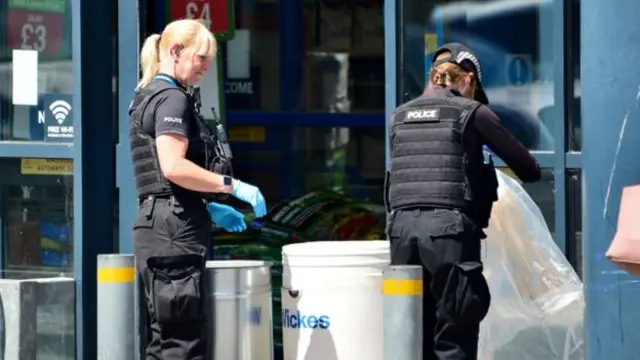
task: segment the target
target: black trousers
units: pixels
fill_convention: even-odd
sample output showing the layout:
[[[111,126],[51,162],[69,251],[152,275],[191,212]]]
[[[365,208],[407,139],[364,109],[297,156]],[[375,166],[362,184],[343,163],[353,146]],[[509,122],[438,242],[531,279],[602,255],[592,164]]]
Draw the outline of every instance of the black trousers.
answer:
[[[481,230],[476,228],[474,222],[458,210],[440,209],[411,209],[409,210],[396,210],[391,216],[387,231],[391,244],[391,262],[395,265],[422,265],[424,273],[424,294],[423,309],[424,317],[423,360],[477,360],[479,326],[489,310],[491,298],[488,286],[482,272],[481,251]]]
[[[205,360],[207,349],[204,279],[204,270],[207,257],[207,248],[212,236],[212,224],[205,204],[198,201],[183,204],[173,198],[149,198],[141,202],[138,215],[134,225],[133,236],[137,270],[144,284],[148,314],[146,360]]]

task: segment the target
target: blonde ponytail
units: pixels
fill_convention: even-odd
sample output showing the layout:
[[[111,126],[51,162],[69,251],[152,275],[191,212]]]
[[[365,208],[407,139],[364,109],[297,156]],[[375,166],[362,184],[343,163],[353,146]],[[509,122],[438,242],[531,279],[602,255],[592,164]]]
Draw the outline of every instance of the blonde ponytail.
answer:
[[[155,33],[145,39],[140,55],[140,61],[142,76],[138,84],[136,89],[146,86],[150,83],[160,70],[161,57],[168,56],[168,47],[179,43],[184,49],[184,54],[204,56],[210,61],[215,57],[217,48],[215,39],[213,35],[200,21],[188,19],[183,19],[171,22],[165,28],[161,35]]]
[[[431,73],[431,82],[433,85],[446,86],[450,85],[453,83],[451,75],[448,72],[444,71],[440,71],[436,68]]]
[[[446,62],[431,69],[429,76],[429,86],[449,86],[461,90],[464,88],[463,79],[469,72],[458,65],[450,62]],[[471,81],[470,86],[468,90],[472,90],[466,96],[473,99],[477,85],[475,77]]]
[[[137,86],[137,89],[145,86],[151,82],[154,76],[158,73],[160,65],[159,50],[160,34],[153,34],[146,39],[143,45],[140,56],[140,61],[142,73],[142,77]]]

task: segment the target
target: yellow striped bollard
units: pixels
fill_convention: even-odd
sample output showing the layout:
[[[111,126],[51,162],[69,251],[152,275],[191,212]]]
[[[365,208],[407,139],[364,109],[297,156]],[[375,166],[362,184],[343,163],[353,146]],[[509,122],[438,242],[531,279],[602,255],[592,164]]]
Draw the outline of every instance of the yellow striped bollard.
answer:
[[[422,267],[410,265],[392,265],[383,271],[383,304],[384,360],[422,360],[423,314],[422,304],[423,294],[423,276]]]
[[[134,255],[124,254],[106,254],[97,256],[97,308],[98,360],[134,360],[137,352],[136,346],[137,330],[136,298],[135,294],[136,286],[135,282],[136,276]]]

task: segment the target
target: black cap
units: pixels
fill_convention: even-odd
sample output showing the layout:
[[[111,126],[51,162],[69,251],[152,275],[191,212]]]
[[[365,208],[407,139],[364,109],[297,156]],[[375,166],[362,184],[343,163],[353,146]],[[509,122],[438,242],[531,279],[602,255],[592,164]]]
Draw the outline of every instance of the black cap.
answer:
[[[437,49],[433,55],[432,66],[437,66],[443,63],[448,62],[454,63],[460,66],[464,69],[473,73],[476,78],[476,87],[474,97],[474,99],[485,105],[489,104],[489,101],[485,92],[482,86],[482,70],[478,59],[471,49],[464,45],[459,43],[449,43],[443,45]],[[439,54],[445,52],[450,52],[450,57],[436,60]]]

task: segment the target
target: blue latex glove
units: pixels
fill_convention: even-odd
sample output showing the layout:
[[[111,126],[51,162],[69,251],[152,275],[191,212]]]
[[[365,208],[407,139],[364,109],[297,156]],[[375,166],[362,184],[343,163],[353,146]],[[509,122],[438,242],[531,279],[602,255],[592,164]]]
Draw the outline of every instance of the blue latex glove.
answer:
[[[246,224],[244,220],[244,215],[236,210],[232,207],[227,205],[212,202],[208,204],[208,210],[213,223],[229,232],[240,232],[246,230]]]
[[[253,208],[255,214],[258,219],[266,215],[266,207],[265,200],[263,196],[258,188],[252,185],[243,182],[239,180],[235,180],[235,185],[233,190],[232,195],[242,201],[249,203]]]

